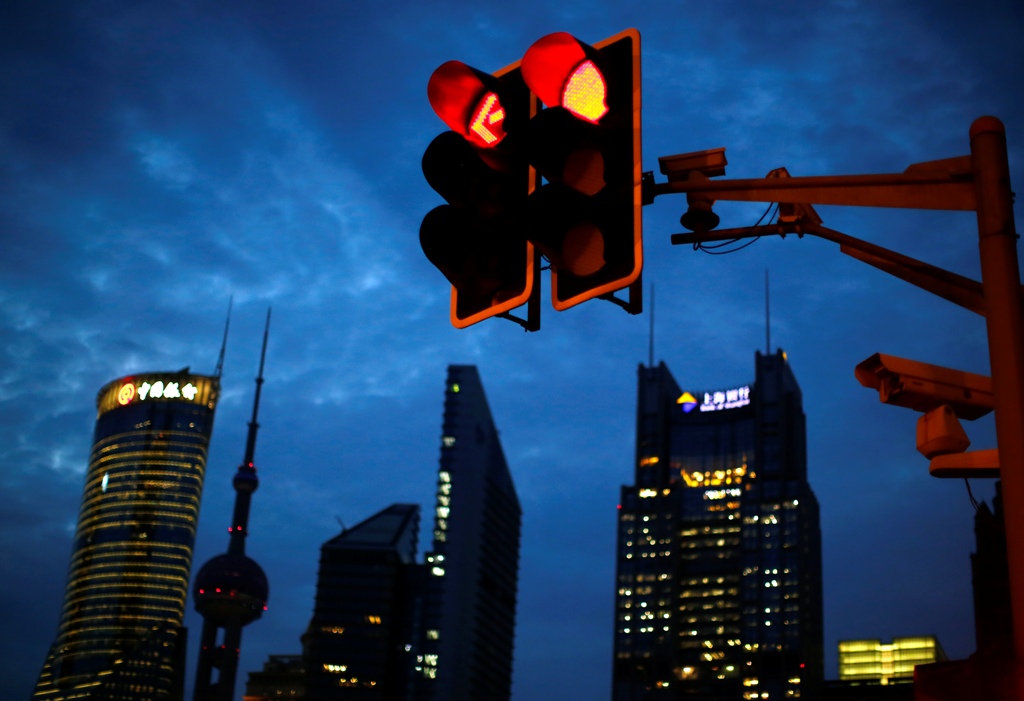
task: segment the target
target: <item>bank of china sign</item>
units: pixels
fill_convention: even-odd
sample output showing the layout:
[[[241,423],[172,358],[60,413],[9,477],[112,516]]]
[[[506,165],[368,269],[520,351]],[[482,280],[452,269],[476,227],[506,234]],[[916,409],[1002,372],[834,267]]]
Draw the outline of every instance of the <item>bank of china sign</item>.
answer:
[[[99,392],[98,405],[99,414],[103,414],[110,410],[142,402],[148,403],[156,401],[182,401],[214,407],[218,392],[217,379],[205,376],[180,373],[176,374],[150,374],[123,378],[107,385]]]
[[[148,398],[155,399],[161,398],[170,399],[184,398],[190,401],[194,400],[198,391],[191,381],[181,386],[181,382],[156,380],[152,384],[144,381],[136,387],[134,383],[128,382],[122,385],[118,393],[118,404],[127,405],[137,396],[142,402]]]
[[[684,413],[689,413],[696,408],[701,412],[716,411],[739,408],[750,404],[750,386],[745,386],[737,388],[703,393],[702,399],[698,399],[695,395],[689,392],[684,392],[676,401]]]

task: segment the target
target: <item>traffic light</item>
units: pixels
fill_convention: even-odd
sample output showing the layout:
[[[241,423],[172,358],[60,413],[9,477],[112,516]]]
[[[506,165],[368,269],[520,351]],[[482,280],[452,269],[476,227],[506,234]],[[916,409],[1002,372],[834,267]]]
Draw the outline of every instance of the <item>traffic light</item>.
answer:
[[[559,311],[596,297],[610,297],[613,292],[630,286],[630,304],[624,306],[633,313],[639,313],[639,279],[642,268],[642,254],[639,33],[632,28],[590,47],[565,32],[545,36],[532,45],[521,60],[522,77],[528,87],[547,107],[528,122],[520,145],[526,158],[547,181],[528,198],[529,238],[551,263],[553,307]]]
[[[452,130],[435,137],[423,155],[422,168],[427,181],[447,202],[428,213],[420,226],[420,242],[426,256],[446,277],[452,285],[450,318],[454,326],[460,329],[496,315],[511,317],[532,331],[540,326],[534,303],[527,322],[508,316],[510,310],[536,299],[538,258],[533,245],[526,239],[524,219],[527,198],[533,188],[534,172],[518,153],[520,134],[531,116],[533,100],[515,64],[491,76],[454,60],[439,66],[428,82],[428,97],[436,113]]]

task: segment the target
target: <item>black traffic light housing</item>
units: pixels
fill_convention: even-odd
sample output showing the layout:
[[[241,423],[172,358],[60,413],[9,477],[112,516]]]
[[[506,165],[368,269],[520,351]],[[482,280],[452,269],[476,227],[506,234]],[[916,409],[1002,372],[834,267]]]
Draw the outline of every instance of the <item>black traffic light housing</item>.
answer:
[[[643,309],[640,277],[643,263],[640,128],[640,57],[638,32],[632,28],[589,47],[565,32],[547,35],[533,44],[520,61],[492,75],[451,60],[433,72],[427,94],[436,113],[453,130],[434,139],[423,157],[423,171],[429,184],[449,203],[432,210],[421,223],[420,240],[427,257],[452,283],[451,322],[460,329],[494,315],[515,320],[529,330],[539,330],[539,274],[541,254],[550,261],[553,305],[559,312],[595,297],[611,300],[635,315]],[[510,310],[529,302],[527,320],[511,317]],[[628,287],[627,302],[612,293]],[[538,98],[548,107],[538,112]],[[538,188],[540,174],[548,182]]]
[[[552,264],[552,305],[559,311],[596,297],[613,299],[612,292],[629,287],[629,302],[618,302],[633,314],[641,311],[642,232],[639,32],[632,28],[590,47],[564,32],[545,36],[532,45],[521,62],[523,77],[528,87],[548,106],[528,123],[522,145],[527,159],[548,182],[531,195],[527,210],[531,225],[527,234]]]
[[[451,60],[435,71],[428,85],[428,96],[436,112],[453,130],[435,137],[423,156],[422,167],[427,183],[449,203],[429,212],[420,226],[420,239],[425,255],[452,283],[450,318],[454,327],[463,328],[496,315],[510,318],[530,330],[539,329],[539,255],[525,235],[526,200],[534,185],[533,169],[518,155],[515,143],[532,113],[533,99],[522,80],[517,64],[490,75]],[[525,321],[511,316],[509,311],[530,301],[529,316]]]

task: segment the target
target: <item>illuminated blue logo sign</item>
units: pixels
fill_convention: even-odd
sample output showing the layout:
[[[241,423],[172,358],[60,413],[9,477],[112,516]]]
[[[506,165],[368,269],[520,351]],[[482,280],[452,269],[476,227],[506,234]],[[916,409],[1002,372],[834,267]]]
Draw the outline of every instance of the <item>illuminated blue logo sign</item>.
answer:
[[[676,403],[680,405],[684,413],[690,413],[698,404],[697,399],[689,392],[685,392],[677,399]]]
[[[702,402],[700,405],[700,411],[705,412],[739,408],[750,404],[750,386],[744,386],[738,388],[721,391],[709,392],[704,393]]]

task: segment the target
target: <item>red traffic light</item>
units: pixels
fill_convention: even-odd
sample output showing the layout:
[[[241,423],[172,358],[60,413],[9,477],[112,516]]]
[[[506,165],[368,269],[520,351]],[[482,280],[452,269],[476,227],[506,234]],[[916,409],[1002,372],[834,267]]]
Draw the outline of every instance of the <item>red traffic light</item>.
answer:
[[[538,296],[541,254],[550,261],[553,306],[560,311],[597,297],[611,300],[633,314],[641,312],[640,283],[642,248],[640,132],[640,52],[638,31],[630,29],[590,46],[563,32],[544,36],[530,47],[521,61],[491,75],[454,60],[437,68],[428,82],[428,98],[437,115],[453,130],[433,141],[423,158],[423,171],[429,185],[448,202],[426,215],[420,229],[421,244],[428,259],[452,284],[452,323],[459,329],[495,315],[513,320],[530,330],[539,328]],[[528,302],[528,319],[516,319],[508,311]],[[614,297],[614,291],[628,288],[628,302]],[[538,111],[537,98],[549,108]]]
[[[428,184],[448,202],[427,213],[420,226],[420,240],[425,256],[452,284],[450,316],[452,325],[460,329],[494,316],[510,319],[533,331],[539,328],[539,255],[525,236],[526,225],[523,219],[527,197],[534,187],[535,175],[525,160],[518,156],[511,135],[530,119],[535,104],[515,65],[490,76],[457,61],[450,61],[435,70],[428,84],[428,96],[435,111],[452,130],[435,137],[424,154],[421,167]],[[528,318],[524,321],[511,315],[511,310],[528,303]]]
[[[524,82],[548,107],[531,119],[524,133],[523,150],[527,159],[548,182],[531,195],[526,206],[531,226],[526,234],[551,263],[552,304],[558,312],[597,297],[614,299],[611,293],[628,287],[629,301],[623,305],[631,314],[640,312],[639,283],[643,263],[641,206],[640,89],[639,33],[628,30],[590,46],[563,32],[544,36],[530,47],[520,63]]]
[[[504,122],[507,114],[498,91],[494,78],[455,60],[445,63],[435,70],[428,83],[428,98],[432,107],[445,124],[477,146],[489,148],[497,145],[505,136]]]
[[[563,107],[577,117],[596,124],[608,112],[607,97],[608,88],[605,76],[595,59],[597,55],[592,48],[563,31],[542,37],[528,49],[522,60],[521,65],[524,81],[547,107]]]

